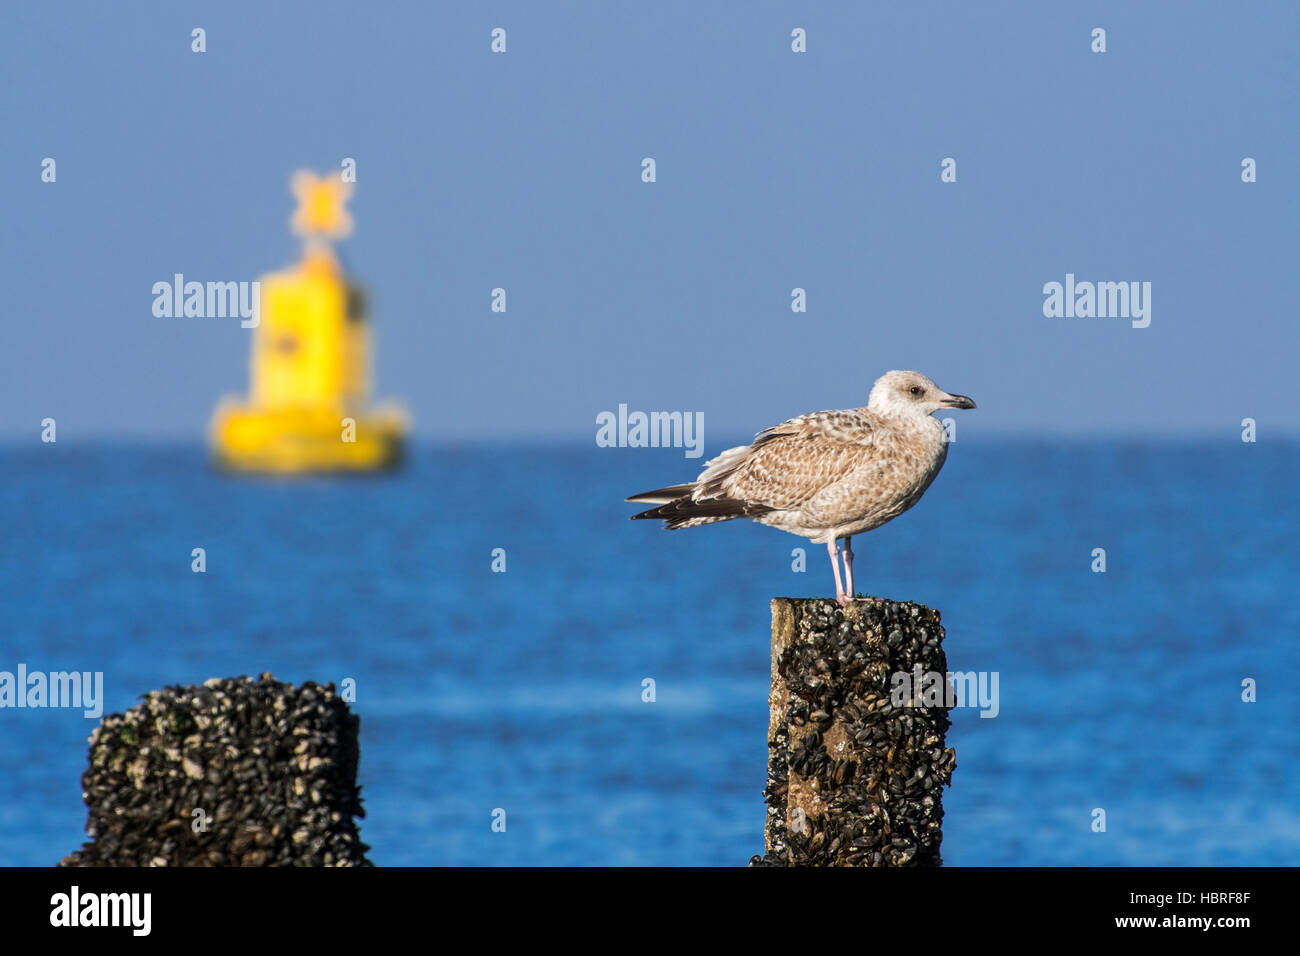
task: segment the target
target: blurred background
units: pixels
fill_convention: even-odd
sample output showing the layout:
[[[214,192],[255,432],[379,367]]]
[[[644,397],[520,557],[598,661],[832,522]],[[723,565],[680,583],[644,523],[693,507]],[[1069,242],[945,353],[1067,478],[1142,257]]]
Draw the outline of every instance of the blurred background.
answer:
[[[1300,431],[1292,411],[1297,134],[1293,5],[1101,4],[1084,11],[940,4],[925,13],[766,4],[704,11],[683,2],[614,10],[584,4],[388,5],[375,12],[339,4],[55,5],[0,10],[0,265],[10,308],[0,339],[1,669],[103,670],[106,712],[126,709],[151,688],[269,670],[282,680],[357,681],[365,839],[377,864],[742,864],[762,847],[770,597],[830,592],[824,549],[773,530],[736,523],[673,534],[629,522],[625,495],[694,477],[703,462],[675,449],[597,448],[596,415],[619,408],[703,412],[705,459],[798,412],[864,404],[872,380],[889,368],[916,368],[980,404],[960,417],[945,471],[914,511],[854,542],[862,590],[941,609],[950,669],[1000,672],[999,716],[957,709],[948,741],[958,751],[942,846],[948,864],[1286,864],[1300,859],[1296,667]],[[235,318],[156,318],[154,282],[253,280],[299,261],[289,177],[300,167],[330,173],[355,160],[354,233],[334,247],[341,272],[366,290],[376,393],[410,412],[405,468],[355,477],[235,475],[214,470],[208,428],[221,396],[247,393],[254,334]],[[82,842],[81,774],[92,722],[73,710],[0,710],[0,864],[50,865]],[[1152,282],[1152,321],[1044,318],[1042,286],[1069,273],[1083,280]],[[1260,681],[1258,703],[1241,702],[1243,679]],[[1258,161],[1258,183],[1241,182],[1242,158]],[[957,183],[939,182],[943,158],[956,159]],[[806,29],[808,53],[790,52],[793,28]],[[1094,27],[1107,29],[1107,53],[1090,52]],[[507,833],[490,832],[495,807],[508,811]],[[807,313],[790,311],[793,288],[807,290]],[[506,29],[507,53],[490,52],[495,27]],[[1107,809],[1107,832],[1090,831],[1095,807]],[[642,182],[642,158],[656,159],[657,182]],[[190,571],[194,547],[206,549],[206,573]],[[57,420],[57,443],[40,441],[45,418]]]

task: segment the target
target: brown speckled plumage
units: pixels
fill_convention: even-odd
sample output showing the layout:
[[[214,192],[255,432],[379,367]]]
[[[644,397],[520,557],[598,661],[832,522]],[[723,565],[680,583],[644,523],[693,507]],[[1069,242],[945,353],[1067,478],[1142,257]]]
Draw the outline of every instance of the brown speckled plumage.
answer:
[[[644,514],[648,518],[666,518],[669,528],[681,528],[746,516],[819,543],[876,528],[914,505],[943,465],[947,448],[940,422],[928,415],[916,421],[891,421],[865,408],[804,414],[760,433],[752,445],[728,450],[710,462],[689,494]],[[733,513],[701,516],[712,504]]]
[[[695,482],[640,494],[627,499],[659,505],[632,517],[639,519],[663,519],[671,530],[745,517],[825,544],[876,528],[915,505],[932,482],[946,459],[947,443],[943,427],[930,413],[941,408],[974,408],[969,398],[944,392],[921,373],[893,371],[876,381],[867,407],[807,413],[760,432],[751,445],[729,449],[710,461]]]

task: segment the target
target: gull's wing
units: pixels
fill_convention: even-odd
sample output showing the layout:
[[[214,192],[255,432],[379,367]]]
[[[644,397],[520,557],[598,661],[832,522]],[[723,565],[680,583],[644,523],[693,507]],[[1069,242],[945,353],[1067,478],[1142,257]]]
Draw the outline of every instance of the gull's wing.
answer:
[[[880,423],[875,414],[864,408],[818,412],[796,417],[759,433],[752,445],[729,450],[710,462],[696,483],[691,498],[697,502],[725,499],[768,510],[785,510],[799,507],[830,485],[842,479],[870,457]]]

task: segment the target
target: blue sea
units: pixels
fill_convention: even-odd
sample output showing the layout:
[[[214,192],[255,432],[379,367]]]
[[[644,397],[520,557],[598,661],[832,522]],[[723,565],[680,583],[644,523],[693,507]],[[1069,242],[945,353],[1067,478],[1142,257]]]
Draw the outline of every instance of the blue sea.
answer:
[[[355,682],[361,733],[362,834],[377,865],[742,865],[762,850],[771,596],[828,596],[832,581],[824,548],[774,530],[739,522],[669,533],[648,522],[629,523],[625,495],[694,477],[701,463],[676,450],[530,445],[419,445],[404,471],[375,479],[248,480],[214,473],[201,445],[82,444],[70,440],[0,449],[2,511],[0,669],[103,671],[106,711],[121,711],[158,686],[268,671],[284,681]],[[958,708],[948,738],[958,760],[945,804],[943,855],[948,865],[1227,865],[1300,863],[1300,601],[1300,444],[1240,442],[1234,432],[1218,442],[958,441],[936,483],[912,512],[854,541],[860,590],[941,610],[950,670],[998,672],[998,715]],[[93,722],[75,710],[0,710],[0,864],[50,865],[82,843],[86,815],[79,784]],[[191,571],[192,549],[205,548],[206,572]],[[495,809],[505,810],[506,832],[492,832]],[[1242,701],[1245,680],[1255,681],[1257,701]],[[493,572],[494,549],[504,549],[505,572]],[[1105,573],[1094,572],[1096,548],[1105,549]],[[645,679],[654,680],[655,701],[642,701]]]

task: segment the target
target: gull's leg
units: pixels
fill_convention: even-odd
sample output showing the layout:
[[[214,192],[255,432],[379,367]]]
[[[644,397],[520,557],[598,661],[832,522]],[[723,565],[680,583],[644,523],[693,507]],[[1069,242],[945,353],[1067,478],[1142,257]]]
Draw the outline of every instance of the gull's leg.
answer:
[[[851,598],[851,594],[846,594],[842,585],[839,561],[839,550],[834,539],[827,542],[827,547],[834,574],[836,589],[836,601],[842,606],[846,605]]]
[[[846,537],[843,551],[843,557],[845,565],[845,571],[847,594],[847,602],[856,600],[866,603],[873,603],[880,602],[884,599],[869,597],[856,598],[853,571],[853,561],[854,555],[851,549],[851,537]]]
[[[856,593],[854,585],[853,564],[853,553],[851,549],[851,536],[846,536],[844,540],[844,544],[842,552],[845,568],[845,574],[846,592],[848,600],[855,600]]]

